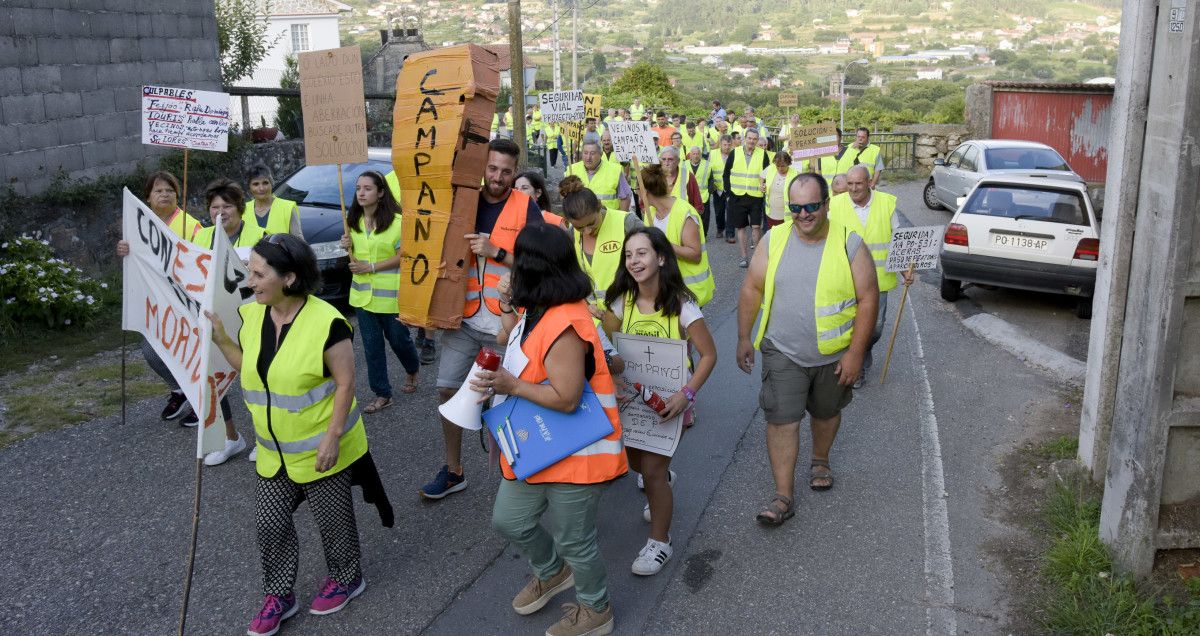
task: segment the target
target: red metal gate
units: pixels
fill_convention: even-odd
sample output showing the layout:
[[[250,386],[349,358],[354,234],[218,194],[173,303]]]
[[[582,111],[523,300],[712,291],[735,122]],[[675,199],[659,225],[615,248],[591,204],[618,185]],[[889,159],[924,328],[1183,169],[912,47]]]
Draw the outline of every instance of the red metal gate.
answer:
[[[1113,94],[1111,85],[1063,84],[1045,84],[1039,85],[993,82],[992,127],[991,134],[992,138],[1034,141],[1044,143],[1056,149],[1066,159],[1073,170],[1089,182],[1104,182],[1107,168],[1111,105]]]

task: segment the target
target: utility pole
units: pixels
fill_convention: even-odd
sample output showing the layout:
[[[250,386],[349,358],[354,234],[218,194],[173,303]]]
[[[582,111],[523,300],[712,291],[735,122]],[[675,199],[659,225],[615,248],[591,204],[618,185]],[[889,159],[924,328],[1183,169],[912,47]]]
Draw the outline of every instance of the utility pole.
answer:
[[[553,86],[555,91],[560,91],[562,78],[561,70],[559,28],[558,22],[560,18],[559,7],[560,0],[551,0],[552,10],[552,44]]]
[[[510,31],[509,35],[510,57],[510,72],[512,99],[510,106],[513,118],[513,139],[520,149],[519,165],[524,165],[527,156],[525,125],[525,92],[523,72],[523,47],[520,4],[520,0],[508,0]]]
[[[577,58],[578,46],[577,39],[578,17],[578,0],[570,0],[572,9],[572,90],[578,90],[578,75]]]

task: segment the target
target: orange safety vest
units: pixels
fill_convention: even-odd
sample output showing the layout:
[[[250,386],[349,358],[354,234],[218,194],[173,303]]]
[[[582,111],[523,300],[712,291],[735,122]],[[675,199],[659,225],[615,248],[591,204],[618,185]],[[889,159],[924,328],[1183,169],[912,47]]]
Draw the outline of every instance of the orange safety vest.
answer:
[[[510,268],[501,262],[489,258],[484,261],[484,271],[481,277],[478,267],[479,258],[472,258],[466,286],[464,317],[470,317],[478,313],[482,300],[493,314],[501,314],[499,299],[498,284],[502,276],[510,272]],[[527,212],[529,196],[513,188],[490,235],[490,241],[498,247],[513,253],[516,238],[527,222]],[[541,211],[544,222],[558,226],[562,223],[561,217],[549,212]]]
[[[596,371],[588,382],[601,404],[613,427],[614,432],[537,473],[525,479],[526,483],[557,483],[590,484],[607,482],[623,475],[629,470],[622,440],[622,433],[614,383],[609,372],[597,331],[586,302],[582,300],[549,308],[534,327],[520,347],[529,361],[519,375],[521,380],[539,384],[549,378],[543,362],[552,345],[565,330],[572,327],[579,336],[591,345]],[[505,461],[500,459],[501,468],[505,479],[515,479],[515,475]]]

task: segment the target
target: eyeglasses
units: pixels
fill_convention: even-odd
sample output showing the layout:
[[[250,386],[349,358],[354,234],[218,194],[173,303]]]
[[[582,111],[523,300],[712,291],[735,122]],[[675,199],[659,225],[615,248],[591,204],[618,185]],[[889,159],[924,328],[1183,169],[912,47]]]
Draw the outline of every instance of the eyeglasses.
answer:
[[[806,204],[788,204],[788,209],[792,214],[797,215],[804,213],[810,215],[815,214],[827,201],[823,199],[824,200]]]

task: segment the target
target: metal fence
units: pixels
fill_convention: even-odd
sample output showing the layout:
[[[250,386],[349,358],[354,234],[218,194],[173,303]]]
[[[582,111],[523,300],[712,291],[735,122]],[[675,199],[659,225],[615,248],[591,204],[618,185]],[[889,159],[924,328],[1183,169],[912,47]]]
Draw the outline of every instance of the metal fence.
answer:
[[[915,151],[916,133],[871,133],[870,142],[880,148],[880,153],[886,169],[910,169],[917,166]],[[852,144],[855,140],[855,134],[843,134],[843,145]]]
[[[249,136],[250,131],[262,128],[281,128],[280,133],[286,138],[299,138],[303,136],[303,124],[298,102],[300,90],[265,87],[239,87],[235,86],[222,89],[231,95],[230,114],[231,124],[236,126],[242,135]],[[375,138],[385,133],[390,136],[394,97],[389,94],[375,94],[369,93],[365,96],[368,133]],[[288,126],[281,116],[282,104],[289,98],[295,99],[295,124]]]

